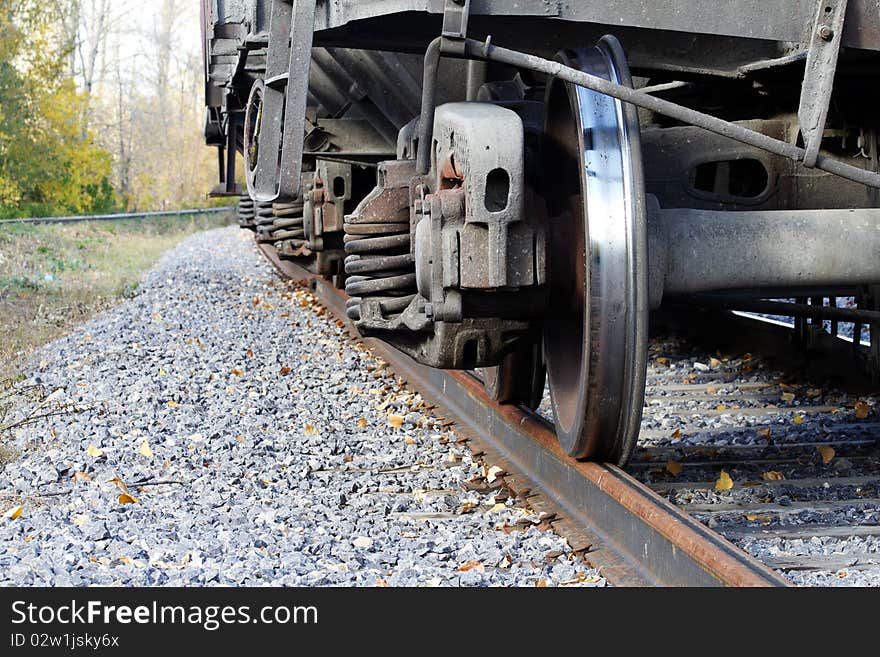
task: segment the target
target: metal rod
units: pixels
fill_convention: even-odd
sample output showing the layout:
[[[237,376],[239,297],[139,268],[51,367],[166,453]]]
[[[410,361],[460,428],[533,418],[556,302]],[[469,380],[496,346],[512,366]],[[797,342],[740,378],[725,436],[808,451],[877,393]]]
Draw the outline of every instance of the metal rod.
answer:
[[[473,39],[464,39],[464,57],[499,62],[510,66],[532,70],[552,76],[672,118],[795,161],[803,161],[805,154],[804,149],[718,118],[566,66],[560,63],[524,53],[494,46],[488,41],[484,43]],[[871,187],[880,188],[880,174],[853,166],[819,154],[815,167],[824,171]],[[444,55],[455,56],[456,52],[443,50],[441,40],[435,40],[430,46],[439,48]],[[422,117],[425,121],[426,108],[423,101]],[[426,81],[427,77],[427,59],[426,55]],[[430,107],[433,111],[433,101]]]
[[[419,139],[417,155],[417,174],[426,175],[430,169],[431,153],[431,145],[433,137],[433,121],[436,102],[435,89],[439,66],[443,37],[438,37],[428,46],[425,56],[420,120],[419,125]]]
[[[165,216],[184,216],[225,212],[231,212],[235,210],[235,206],[226,206],[217,208],[192,209],[173,211],[162,211],[106,214],[98,215],[16,218],[0,220],[0,225],[22,223],[68,223],[90,221],[107,221],[156,217]]]
[[[873,311],[796,303],[770,301],[758,299],[733,297],[728,295],[699,294],[677,299],[681,301],[685,300],[698,304],[731,310],[816,319],[832,319],[845,322],[855,322],[862,321],[874,324],[880,322],[880,311]]]

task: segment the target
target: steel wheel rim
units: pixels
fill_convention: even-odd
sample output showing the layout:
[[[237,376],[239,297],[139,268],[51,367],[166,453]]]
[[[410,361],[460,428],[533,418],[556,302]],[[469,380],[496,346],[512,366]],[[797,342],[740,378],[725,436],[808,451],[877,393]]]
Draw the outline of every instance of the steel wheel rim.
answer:
[[[634,109],[609,97],[556,80],[548,88],[545,161],[556,175],[549,175],[544,189],[550,216],[550,307],[544,329],[544,346],[556,431],[562,449],[571,456],[624,464],[628,460],[637,438],[643,405],[647,348],[647,283],[644,261],[646,253],[645,203],[637,114]],[[604,37],[596,47],[562,55],[567,64],[616,82],[632,84],[620,44],[612,37]]]

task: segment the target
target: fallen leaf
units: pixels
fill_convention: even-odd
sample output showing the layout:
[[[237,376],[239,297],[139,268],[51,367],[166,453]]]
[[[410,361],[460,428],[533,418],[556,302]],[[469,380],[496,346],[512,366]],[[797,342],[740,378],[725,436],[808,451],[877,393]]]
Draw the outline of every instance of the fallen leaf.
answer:
[[[128,493],[129,491],[125,483],[117,476],[107,482],[108,483],[112,483],[119,487],[124,493]]]
[[[166,403],[168,407],[174,407],[178,406],[178,403],[176,401],[170,400],[166,402]]]
[[[78,514],[73,516],[72,520],[73,524],[77,526],[81,526],[87,522],[88,522],[89,518],[85,515]]]
[[[721,364],[721,360],[713,357],[709,359],[709,364],[711,368],[718,368]]]
[[[711,385],[706,387],[706,393],[709,394],[713,394],[717,393],[717,388]]]
[[[14,520],[18,518],[22,515],[23,510],[22,506],[18,505],[20,506],[15,506],[7,510],[4,514],[5,517],[10,520]]]
[[[145,439],[144,441],[140,446],[138,452],[143,456],[147,458],[153,458],[153,452]]]
[[[772,435],[772,430],[769,428],[765,428],[763,429],[759,429],[757,432],[758,437],[769,440]]]
[[[714,487],[716,491],[723,491],[732,489],[734,484],[732,479],[728,473],[724,470],[722,470],[719,477],[716,481]]]
[[[254,356],[254,352],[250,349],[249,348],[246,352],[246,356],[250,358],[251,358]]]
[[[87,454],[95,458],[99,458],[104,455],[104,452],[100,449],[93,445],[89,445],[87,449]]]
[[[861,420],[866,418],[870,412],[870,408],[866,402],[859,400],[855,405],[855,414],[856,418]]]
[[[663,357],[659,357],[655,359],[655,362],[663,366],[667,366],[669,365],[669,361],[667,358]]]
[[[137,498],[127,493],[119,494],[118,500],[119,504],[130,504],[139,502]]]
[[[804,417],[800,415],[797,416],[792,419],[793,424],[799,425],[803,423],[804,419]]]
[[[304,431],[305,435],[318,435],[319,432],[316,426],[311,424],[306,424],[305,429]]]
[[[479,568],[482,570],[484,570],[483,564],[479,561],[475,560],[471,560],[464,563],[458,567],[458,571],[462,572],[466,572],[475,569]]]
[[[676,429],[671,435],[672,438],[680,438],[682,435],[682,433],[680,429]]]
[[[795,394],[790,392],[785,392],[780,395],[783,402],[790,402],[794,401],[795,397]]]
[[[232,374],[239,377],[243,375],[243,371],[241,369],[237,368],[233,368],[231,371],[231,375]]]
[[[367,428],[367,420],[362,417],[358,419],[356,425],[357,423],[358,428],[363,429]]]
[[[417,444],[417,442],[414,438],[410,436],[406,436],[404,439],[405,444],[412,445]]]
[[[388,425],[396,429],[400,429],[405,421],[405,417],[397,414],[389,413],[387,417]]]
[[[503,511],[508,508],[505,504],[501,503],[497,503],[487,511],[487,513],[491,513]]]
[[[548,586],[547,580],[545,579],[538,579],[540,580],[536,580],[534,586],[537,587],[543,588]]]
[[[376,583],[377,587],[387,587],[388,585],[385,579],[378,579]]]
[[[666,463],[665,470],[672,475],[677,477],[683,470],[683,466],[678,462],[670,458]]]
[[[729,409],[729,407],[722,403],[717,405],[715,410],[720,411],[725,411]]]
[[[767,515],[755,514],[745,514],[744,516],[747,521],[752,522],[769,522],[771,519],[771,517]]]
[[[494,482],[504,471],[501,467],[495,466],[491,466],[488,470],[486,474],[486,482],[490,483]]]
[[[765,481],[780,481],[785,479],[784,473],[777,471],[771,471],[762,472],[762,479]]]
[[[254,307],[259,306],[262,301],[261,301],[260,297],[254,297],[252,301],[252,304]]]
[[[279,375],[281,376],[285,376],[289,374],[291,372],[291,368],[287,367],[282,367],[279,371]]]
[[[87,482],[92,480],[91,476],[84,472],[76,472],[73,476],[73,481],[80,481]]]
[[[829,463],[834,457],[836,452],[834,448],[830,446],[817,446],[816,449],[820,454],[822,459],[823,464]]]

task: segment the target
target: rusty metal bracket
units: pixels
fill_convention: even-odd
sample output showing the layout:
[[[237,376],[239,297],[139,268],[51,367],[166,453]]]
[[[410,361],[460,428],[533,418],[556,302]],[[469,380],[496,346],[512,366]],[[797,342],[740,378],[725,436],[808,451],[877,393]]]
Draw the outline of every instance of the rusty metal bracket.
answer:
[[[802,85],[798,115],[805,148],[803,163],[810,168],[815,168],[823,135],[832,92],[835,74],[842,37],[847,4],[847,0],[819,0],[816,18],[812,28],[804,78]]]
[[[299,197],[300,191],[304,133],[312,46],[318,0],[293,0],[292,5],[282,0],[272,2],[265,85],[265,94],[262,102],[261,119],[264,129],[260,129],[257,155],[252,178],[248,180],[250,194],[258,202],[291,202]]]

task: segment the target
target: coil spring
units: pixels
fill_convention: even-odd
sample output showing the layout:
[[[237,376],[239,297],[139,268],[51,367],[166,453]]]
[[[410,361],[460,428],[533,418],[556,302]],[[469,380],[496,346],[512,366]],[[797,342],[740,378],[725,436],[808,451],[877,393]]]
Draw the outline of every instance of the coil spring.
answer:
[[[257,202],[256,205],[254,223],[257,227],[257,231],[261,233],[266,233],[271,231],[271,225],[274,220],[273,205],[271,202]]]
[[[240,226],[244,228],[253,228],[254,226],[255,209],[254,202],[247,194],[242,194],[239,196],[238,211],[238,221]]]
[[[345,250],[348,254],[345,260],[346,282],[345,291],[351,297],[346,304],[347,316],[355,321],[360,319],[360,304],[364,297],[379,297],[383,317],[399,314],[405,309],[416,295],[416,281],[414,260],[410,250],[410,227],[408,222],[368,223],[347,223],[345,225]]]

